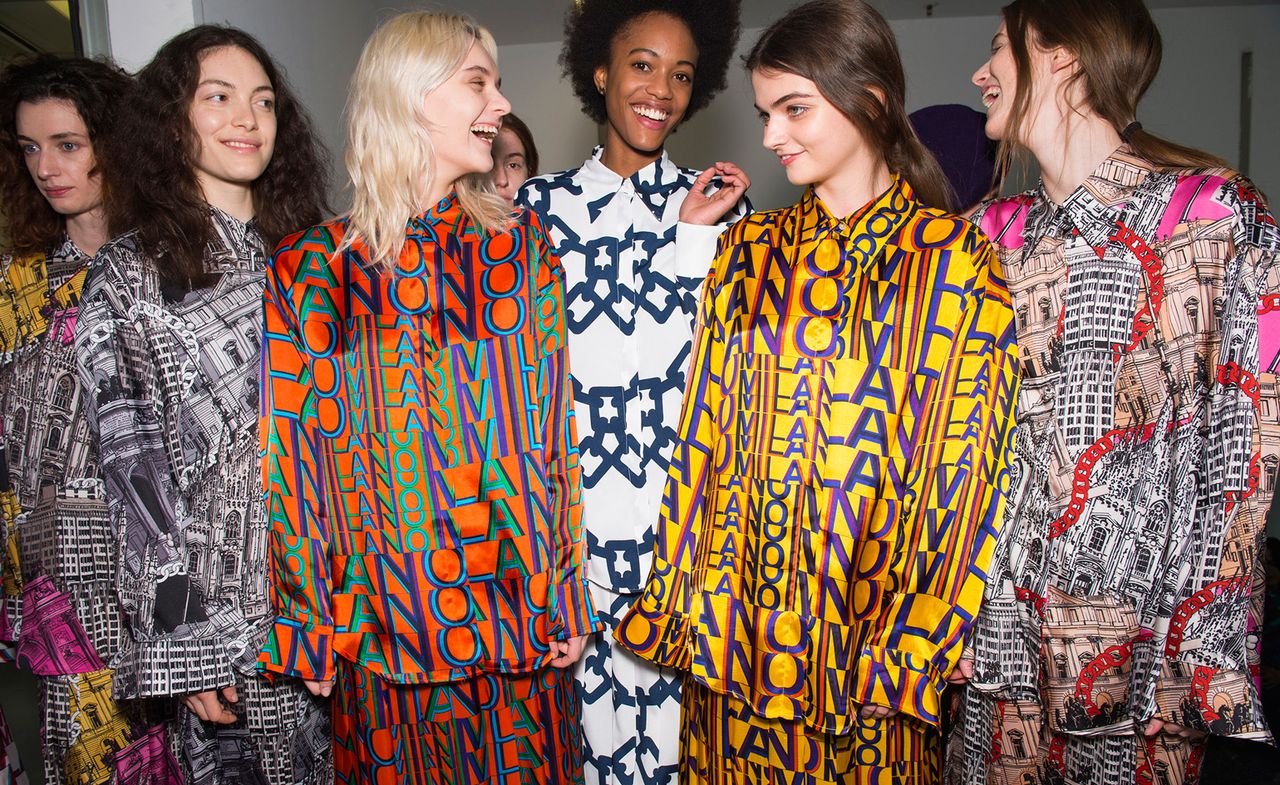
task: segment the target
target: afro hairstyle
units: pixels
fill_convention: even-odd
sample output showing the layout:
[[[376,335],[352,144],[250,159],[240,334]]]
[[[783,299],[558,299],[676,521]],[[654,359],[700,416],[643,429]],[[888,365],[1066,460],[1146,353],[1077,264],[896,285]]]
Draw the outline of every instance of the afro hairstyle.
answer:
[[[606,103],[593,81],[595,69],[609,65],[612,45],[617,35],[638,17],[654,12],[665,13],[683,21],[690,31],[698,51],[698,64],[694,77],[690,101],[683,120],[687,120],[709,103],[716,93],[725,88],[728,65],[739,37],[741,0],[584,0],[566,13],[565,38],[560,60],[565,75],[569,77],[586,115],[599,125],[607,122]]]

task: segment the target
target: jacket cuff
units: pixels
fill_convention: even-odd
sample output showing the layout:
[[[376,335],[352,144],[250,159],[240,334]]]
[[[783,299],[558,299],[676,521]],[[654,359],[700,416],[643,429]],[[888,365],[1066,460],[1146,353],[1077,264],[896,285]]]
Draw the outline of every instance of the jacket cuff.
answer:
[[[692,669],[692,655],[689,643],[692,632],[691,624],[687,618],[669,613],[654,601],[651,591],[646,591],[623,618],[614,632],[615,643],[642,658],[660,666],[687,671]]]
[[[335,678],[336,666],[333,645],[333,626],[308,624],[298,620],[278,616],[270,627],[257,663],[258,670],[267,675],[281,675],[315,681],[327,681]]]
[[[598,617],[586,580],[573,580],[554,586],[550,599],[550,617],[548,627],[548,637],[553,640],[565,640],[601,631],[604,627]]]
[[[893,708],[901,714],[910,715],[934,727],[939,726],[940,710],[940,696],[945,684],[940,672],[924,657],[905,651],[874,646],[863,647],[857,670],[857,685],[853,701],[861,705],[871,704]]]
[[[189,638],[164,638],[148,641],[136,641],[122,650],[111,665],[114,671],[113,694],[116,699],[133,699],[182,695],[216,689],[236,684],[239,679],[223,640],[215,637],[193,637]]]
[[[1212,735],[1231,736],[1264,741],[1270,740],[1260,708],[1261,704],[1253,678],[1247,671],[1235,670],[1218,671],[1210,667],[1199,667],[1183,663],[1189,676],[1171,677],[1167,671],[1157,682],[1154,691],[1154,718],[1197,730]],[[1152,717],[1137,716],[1140,723],[1148,722]]]

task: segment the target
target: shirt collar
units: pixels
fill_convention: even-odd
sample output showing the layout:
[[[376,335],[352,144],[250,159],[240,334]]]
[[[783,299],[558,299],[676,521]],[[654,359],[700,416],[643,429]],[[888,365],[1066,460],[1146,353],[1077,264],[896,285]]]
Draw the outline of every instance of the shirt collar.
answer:
[[[243,222],[220,209],[209,205],[218,245],[222,249],[214,248],[215,267],[222,270],[231,260],[231,267],[238,268],[242,262],[250,262],[261,256],[265,256],[262,238],[258,231],[256,218]]]
[[[841,254],[855,257],[852,262],[859,272],[864,272],[874,263],[884,245],[884,241],[895,234],[898,230],[920,207],[909,184],[895,173],[891,183],[887,189],[844,219],[837,219],[811,188],[807,188],[799,204],[799,230],[797,235],[801,244],[818,243],[825,239],[835,239],[839,245]]]
[[[1055,227],[1063,236],[1077,230],[1088,244],[1096,248],[1105,246],[1114,231],[1116,220],[1129,206],[1135,193],[1153,171],[1151,164],[1137,155],[1127,144],[1121,144],[1058,206],[1049,201],[1041,181],[1035,202],[1028,213],[1027,226],[1039,235]]]
[[[436,235],[437,231],[436,227],[443,223],[451,226],[458,224],[465,214],[455,191],[450,193],[428,209],[410,219],[407,227],[410,234],[415,235]]]
[[[688,185],[679,167],[672,163],[664,150],[658,159],[626,178],[620,176],[602,163],[603,146],[597,146],[582,167],[584,183],[592,186],[593,195],[600,194],[599,198],[594,198],[588,204],[592,220],[619,193],[629,186],[655,217],[661,219],[666,205],[671,195],[680,188]]]
[[[868,234],[878,238],[890,235],[903,223],[918,203],[910,186],[901,176],[895,173],[888,188],[846,218],[840,219],[833,215],[811,187],[806,189],[800,203],[802,217],[801,230],[801,241],[818,240],[821,235],[829,234],[846,241],[859,234]]]

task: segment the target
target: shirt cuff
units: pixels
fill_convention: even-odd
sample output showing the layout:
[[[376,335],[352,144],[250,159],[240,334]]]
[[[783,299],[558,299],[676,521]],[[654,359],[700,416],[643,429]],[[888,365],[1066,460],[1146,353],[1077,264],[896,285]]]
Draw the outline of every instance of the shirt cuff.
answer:
[[[551,640],[566,640],[604,630],[600,622],[586,580],[574,580],[555,586],[552,591],[548,635]]]
[[[940,720],[940,696],[945,684],[941,674],[925,657],[904,651],[873,646],[863,648],[858,666],[855,702],[861,705],[871,704],[895,709],[898,713],[910,715],[937,728]]]
[[[311,681],[328,681],[335,677],[336,665],[333,647],[333,625],[309,625],[297,620],[278,616],[269,629],[257,663],[258,671],[268,675],[283,675]]]
[[[702,279],[708,275],[715,260],[718,240],[727,227],[727,223],[707,226],[681,222],[677,224],[675,253],[674,257],[675,273],[680,276]]]
[[[219,637],[192,637],[188,638],[161,638],[149,641],[136,641],[121,651],[111,666],[114,671],[113,694],[116,699],[134,699],[167,696],[176,696],[212,690],[236,684],[238,680],[236,672],[224,642]]]

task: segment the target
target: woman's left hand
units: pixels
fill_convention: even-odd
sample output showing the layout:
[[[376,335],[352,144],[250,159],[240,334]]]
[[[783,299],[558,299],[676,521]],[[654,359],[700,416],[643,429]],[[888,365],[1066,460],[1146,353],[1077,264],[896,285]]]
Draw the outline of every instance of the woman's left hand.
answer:
[[[894,717],[898,714],[898,710],[894,708],[877,705],[869,704],[861,707],[860,712],[860,716],[864,719],[886,719]]]
[[[550,641],[551,650],[553,655],[550,665],[557,668],[566,668],[576,663],[581,656],[585,646],[587,635],[583,635],[561,641]]]
[[[712,225],[718,222],[742,197],[750,186],[750,180],[742,169],[731,162],[716,162],[713,166],[709,167],[698,176],[681,207],[679,221],[685,223],[701,225]],[[714,177],[720,177],[719,188],[712,194],[708,196],[706,191]]]

